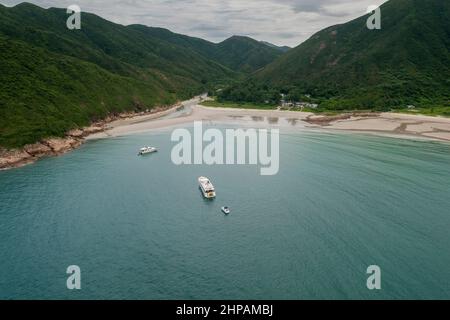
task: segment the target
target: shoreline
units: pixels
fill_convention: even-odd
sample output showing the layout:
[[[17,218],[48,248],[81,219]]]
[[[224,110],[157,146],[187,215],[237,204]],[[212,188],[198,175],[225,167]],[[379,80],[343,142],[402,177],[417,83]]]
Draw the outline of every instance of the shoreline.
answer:
[[[355,132],[402,138],[407,138],[434,141],[450,142],[450,118],[421,115],[413,115],[398,113],[349,113],[332,116],[319,115],[308,112],[249,109],[210,107],[200,105],[193,99],[187,105],[188,109],[186,113],[172,119],[157,119],[157,121],[147,121],[137,118],[126,121],[118,121],[112,124],[106,131],[88,136],[88,140],[97,139],[143,133],[154,130],[175,127],[196,121],[202,121],[212,123],[243,123],[258,127],[272,126],[305,129],[321,129],[330,132]]]
[[[179,110],[183,103],[178,103],[170,106],[162,107],[160,106],[145,112],[126,112],[115,115],[111,115],[100,121],[91,124],[90,126],[71,130],[66,133],[65,137],[54,137],[46,138],[33,144],[30,144],[18,149],[4,149],[0,148],[0,171],[22,167],[34,163],[42,158],[59,156],[78,148],[88,140],[90,136],[107,131],[111,123],[112,124],[119,121],[125,121],[129,119],[141,118],[147,121],[168,115]]]
[[[87,141],[148,132],[154,130],[179,126],[196,121],[202,121],[212,123],[232,123],[251,124],[256,127],[265,127],[270,126],[282,128],[309,129],[320,129],[329,132],[352,132],[365,133],[396,138],[407,138],[433,141],[450,142],[450,118],[394,113],[349,113],[332,116],[325,116],[307,112],[210,107],[199,105],[201,97],[194,98],[168,107],[158,107],[146,113],[125,113],[115,116],[111,116],[86,128],[72,130],[68,132],[65,138],[48,138],[37,143],[13,150],[0,150],[0,170],[4,170],[21,167],[35,162],[41,158],[62,155],[79,147]]]

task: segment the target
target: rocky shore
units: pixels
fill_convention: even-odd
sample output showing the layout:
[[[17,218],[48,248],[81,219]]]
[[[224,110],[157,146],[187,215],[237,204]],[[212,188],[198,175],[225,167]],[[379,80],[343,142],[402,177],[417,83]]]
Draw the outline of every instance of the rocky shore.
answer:
[[[61,138],[55,137],[43,139],[39,142],[25,146],[19,149],[8,150],[0,147],[0,170],[4,170],[8,169],[21,167],[33,163],[41,158],[61,155],[77,148],[83,144],[88,136],[106,131],[109,123],[119,120],[133,118],[137,116],[155,115],[156,116],[160,113],[165,114],[173,109],[175,110],[180,107],[180,103],[174,106],[159,107],[143,112],[129,112],[116,115],[111,115],[101,121],[94,123],[88,127],[76,129],[67,132],[66,136]]]
[[[55,156],[61,155],[81,146],[84,142],[84,138],[90,134],[100,132],[104,130],[104,127],[98,126],[93,126],[82,129],[79,129],[68,132],[66,137],[62,138],[48,138],[34,144],[27,145],[20,149],[9,150],[5,149],[0,149],[0,170],[21,167],[32,163],[44,157]]]

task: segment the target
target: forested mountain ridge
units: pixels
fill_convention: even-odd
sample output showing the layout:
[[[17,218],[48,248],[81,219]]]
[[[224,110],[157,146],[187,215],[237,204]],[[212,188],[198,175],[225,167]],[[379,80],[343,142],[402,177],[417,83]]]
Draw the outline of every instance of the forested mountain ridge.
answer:
[[[327,28],[317,33],[305,42],[290,51],[249,78],[223,92],[222,99],[236,101],[245,101],[260,102],[279,99],[279,92],[285,93],[293,100],[302,99],[305,95],[314,97],[324,109],[375,109],[386,110],[405,107],[409,105],[426,106],[450,106],[450,2],[437,0],[390,0],[381,6],[381,30],[369,30],[366,25],[368,14],[347,23]]]
[[[217,85],[238,78],[241,65],[234,60],[226,66],[217,61],[218,51],[215,44],[202,40],[180,35],[175,35],[182,39],[202,44],[206,47],[213,47],[213,54],[208,55],[207,49],[202,50],[200,45],[188,45],[174,41],[168,36],[156,36],[147,31],[153,28],[115,24],[95,15],[82,12],[82,30],[69,30],[66,25],[68,15],[65,9],[45,9],[29,3],[23,3],[12,7],[0,6],[0,146],[11,148],[35,142],[49,136],[63,136],[68,130],[88,125],[91,121],[103,118],[112,113],[150,109],[157,105],[167,105],[203,92]],[[261,44],[270,53],[273,49]]]

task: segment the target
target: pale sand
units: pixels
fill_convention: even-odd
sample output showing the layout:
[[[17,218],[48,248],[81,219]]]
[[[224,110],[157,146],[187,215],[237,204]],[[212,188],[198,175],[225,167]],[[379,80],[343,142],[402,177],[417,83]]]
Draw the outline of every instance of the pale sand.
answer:
[[[376,130],[387,131],[393,131],[400,126],[397,121],[387,119],[379,118],[361,119],[357,118],[353,118],[348,120],[340,120],[333,123],[326,127],[330,129],[351,130],[357,130],[372,131]]]
[[[354,118],[347,120],[337,121],[331,124],[326,128],[340,130],[363,131],[367,131],[377,133],[387,133],[393,135],[403,135],[418,136],[424,138],[428,138],[440,140],[450,141],[450,118],[425,116],[421,115],[414,115],[390,113],[383,113],[377,116],[366,118]]]
[[[361,132],[400,137],[424,138],[430,140],[439,140],[450,141],[450,118],[444,118],[414,115],[387,113],[363,117],[354,117],[344,120],[338,120],[324,125],[312,124],[307,121],[309,117],[318,118],[312,113],[289,111],[218,108],[205,107],[198,105],[200,99],[196,98],[183,103],[185,110],[181,112],[174,109],[149,116],[138,116],[130,119],[120,120],[110,123],[105,132],[91,135],[87,139],[96,139],[141,133],[153,130],[181,126],[187,124],[191,124],[195,121],[202,121],[210,123],[229,123],[236,124],[243,123],[250,124],[254,127],[284,127],[303,129],[316,129]]]

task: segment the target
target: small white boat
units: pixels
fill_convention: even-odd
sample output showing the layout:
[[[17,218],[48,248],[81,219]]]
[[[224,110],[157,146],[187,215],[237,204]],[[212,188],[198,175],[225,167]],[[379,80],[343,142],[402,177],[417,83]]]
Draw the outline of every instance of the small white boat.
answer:
[[[231,210],[230,208],[225,206],[226,207],[222,207],[221,209],[224,214],[230,214]]]
[[[216,197],[215,189],[213,185],[209,179],[205,177],[199,177],[198,180],[200,186],[200,190],[201,190],[204,197],[208,199],[211,199]]]
[[[158,150],[156,148],[152,147],[144,147],[140,149],[138,155],[142,156],[143,155],[157,152]]]

